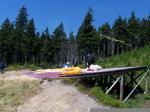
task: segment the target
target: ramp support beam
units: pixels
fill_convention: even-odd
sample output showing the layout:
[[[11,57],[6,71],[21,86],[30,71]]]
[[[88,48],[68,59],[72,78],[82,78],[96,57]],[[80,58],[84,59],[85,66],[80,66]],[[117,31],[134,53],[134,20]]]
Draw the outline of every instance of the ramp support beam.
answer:
[[[124,86],[124,76],[125,75],[121,74],[120,85],[120,97],[119,95],[120,100],[123,100],[123,92],[124,88],[123,90]]]
[[[145,95],[148,91],[148,75],[149,69],[147,69],[143,71],[140,75],[143,75],[141,79],[140,79],[136,85],[132,90],[123,101],[124,86],[124,75],[126,74],[123,73],[119,75],[119,76],[115,81],[105,93],[106,94],[108,94],[117,83],[118,82],[120,81],[120,93],[119,97],[121,101],[122,99],[124,104],[125,103],[135,90],[143,80],[144,78],[145,80],[145,89],[144,93]],[[139,78],[139,75],[138,76]],[[135,79],[136,81],[136,78]]]
[[[148,71],[149,72],[149,68],[143,76],[138,83],[129,94],[125,99],[123,102],[124,104],[131,95],[134,91],[139,85],[142,81],[147,75]],[[146,80],[146,82],[147,82],[147,81]]]

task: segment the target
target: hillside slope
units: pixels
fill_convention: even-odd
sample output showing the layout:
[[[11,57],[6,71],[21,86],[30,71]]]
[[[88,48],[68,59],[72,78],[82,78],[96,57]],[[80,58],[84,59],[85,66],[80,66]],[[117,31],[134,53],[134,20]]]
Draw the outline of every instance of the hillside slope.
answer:
[[[124,53],[120,55],[110,58],[104,59],[99,59],[97,62],[97,64],[101,65],[103,68],[108,67],[114,67],[129,66],[133,66],[146,65],[150,67],[150,45],[147,46],[143,48],[137,49],[133,51],[126,53]]]
[[[97,64],[101,65],[104,68],[112,67],[116,67],[133,66],[139,66],[148,65],[146,66],[150,67],[150,45],[144,47],[143,48],[137,49],[133,51],[125,53],[122,54],[111,58],[103,59],[99,59],[97,62]],[[150,77],[149,78],[148,87],[149,91],[146,95],[142,94],[140,94],[136,95],[133,99],[131,97],[127,102],[127,107],[148,107],[149,109],[150,105]],[[149,76],[150,76],[150,72],[149,71]],[[143,82],[142,85],[144,84]]]

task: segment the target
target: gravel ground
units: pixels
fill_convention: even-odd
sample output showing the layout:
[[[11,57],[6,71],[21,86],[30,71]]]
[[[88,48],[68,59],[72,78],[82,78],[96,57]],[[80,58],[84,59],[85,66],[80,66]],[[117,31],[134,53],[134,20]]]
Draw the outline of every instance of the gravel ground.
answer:
[[[18,111],[16,112],[90,112],[90,108],[93,108],[102,107],[102,105],[100,105],[92,99],[92,98],[85,94],[80,93],[74,86],[71,86],[62,84],[60,80],[54,80],[50,82],[46,81],[42,84],[42,88],[43,88],[41,92],[32,98],[27,102],[25,104],[18,107]]]
[[[66,85],[61,82],[61,80],[55,80],[49,81],[45,80],[41,85],[41,89],[42,88],[38,93],[38,94],[32,97],[26,102],[24,104],[17,107],[14,109],[18,112],[90,112],[90,108],[96,108],[101,107],[103,106],[99,104],[93,99],[86,94],[83,94],[78,91],[75,86],[70,85]],[[34,78],[33,78],[23,75],[23,73],[29,71],[27,70],[21,70],[17,71],[8,71],[3,74],[0,74],[0,80],[39,80]]]

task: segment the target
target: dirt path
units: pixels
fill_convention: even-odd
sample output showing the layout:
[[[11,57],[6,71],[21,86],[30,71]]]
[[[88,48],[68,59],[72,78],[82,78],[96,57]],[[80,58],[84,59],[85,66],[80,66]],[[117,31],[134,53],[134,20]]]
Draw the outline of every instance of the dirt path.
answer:
[[[90,112],[90,108],[93,108],[102,107],[102,105],[100,105],[94,100],[92,98],[85,94],[80,93],[74,86],[70,85],[63,85],[65,84],[61,83],[61,80],[54,80],[50,82],[45,80],[41,85],[42,90],[35,96],[29,99],[24,105],[19,105],[21,106],[17,107],[17,112]],[[32,80],[36,80],[36,79],[21,75],[22,72],[25,72],[23,71],[12,71],[10,72],[6,72],[4,77],[2,78],[6,78],[6,73],[7,75],[7,81],[8,79],[11,80],[25,80],[23,79]],[[17,75],[14,75],[15,74]]]
[[[74,86],[70,86],[62,84],[60,80],[54,80],[50,82],[47,81],[42,84],[42,86],[43,90],[37,95],[32,98],[27,102],[23,105],[18,107],[18,112],[89,112],[91,107],[100,107],[102,106],[97,103],[91,98],[87,95],[86,94],[82,94],[78,91],[77,90]]]
[[[27,75],[23,75],[24,72],[28,72],[30,70],[14,70],[10,71],[6,71],[6,72],[2,74],[0,72],[0,80],[38,80],[38,79],[26,76]]]

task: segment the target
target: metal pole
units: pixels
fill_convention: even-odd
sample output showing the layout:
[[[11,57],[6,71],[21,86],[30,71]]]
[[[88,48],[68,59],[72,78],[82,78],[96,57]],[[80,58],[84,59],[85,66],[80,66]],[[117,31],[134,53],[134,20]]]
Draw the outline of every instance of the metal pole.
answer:
[[[147,74],[149,72],[149,68],[138,83],[134,88],[125,99],[123,102],[124,104],[130,96],[138,86]]]
[[[119,97],[121,101],[123,98],[123,94],[124,82],[124,76],[125,75],[121,74],[120,87],[120,96]]]
[[[106,94],[108,94],[110,91],[116,84],[120,79],[122,77],[118,77],[117,79],[113,84],[105,93]]]

